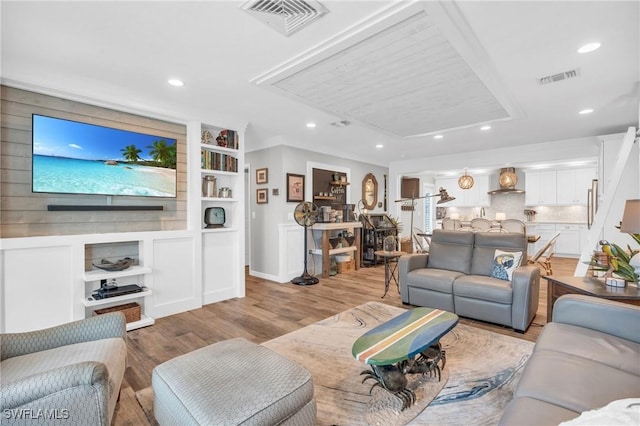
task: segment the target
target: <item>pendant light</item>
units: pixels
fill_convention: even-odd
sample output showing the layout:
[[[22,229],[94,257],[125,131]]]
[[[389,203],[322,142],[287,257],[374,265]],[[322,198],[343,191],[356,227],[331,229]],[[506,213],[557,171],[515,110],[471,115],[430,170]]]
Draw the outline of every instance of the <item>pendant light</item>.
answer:
[[[509,167],[500,169],[499,183],[501,188],[515,188],[518,182],[518,180],[514,167]]]
[[[472,188],[474,184],[474,180],[471,176],[467,174],[466,169],[465,170],[463,176],[459,177],[458,182],[459,187],[464,190]]]

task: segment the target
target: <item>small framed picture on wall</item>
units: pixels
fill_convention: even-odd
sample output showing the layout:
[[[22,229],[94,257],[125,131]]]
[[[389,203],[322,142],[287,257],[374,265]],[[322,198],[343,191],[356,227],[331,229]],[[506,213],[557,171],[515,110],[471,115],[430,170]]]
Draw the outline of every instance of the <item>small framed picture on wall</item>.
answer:
[[[299,202],[304,200],[305,184],[305,176],[296,174],[287,173],[287,202]]]
[[[256,183],[259,184],[264,184],[268,183],[268,168],[262,168],[256,170]]]
[[[264,204],[268,203],[268,189],[266,188],[260,188],[262,189],[257,189],[256,195],[257,203],[258,204]]]

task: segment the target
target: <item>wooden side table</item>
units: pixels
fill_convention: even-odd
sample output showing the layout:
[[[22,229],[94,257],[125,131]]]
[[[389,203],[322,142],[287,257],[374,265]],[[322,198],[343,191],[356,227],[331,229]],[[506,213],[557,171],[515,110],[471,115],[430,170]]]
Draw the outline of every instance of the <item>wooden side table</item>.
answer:
[[[388,291],[391,281],[394,281],[398,289],[398,293],[400,293],[397,272],[397,259],[401,256],[406,254],[406,252],[400,251],[388,251],[380,250],[374,252],[375,256],[379,257],[384,259],[385,271],[385,291],[382,297],[383,299],[385,297]]]
[[[567,294],[579,294],[601,298],[640,306],[640,291],[636,285],[628,285],[622,288],[606,286],[603,280],[592,277],[558,276],[544,276],[548,281],[547,312],[547,322],[551,322],[552,318],[553,305],[560,296]]]
[[[360,267],[360,252],[361,242],[360,243],[362,222],[343,222],[339,223],[315,223],[311,229],[312,234],[317,231],[321,232],[320,247],[309,251],[313,254],[322,256],[322,278],[329,278],[330,262],[330,256],[338,254],[352,253],[355,260],[355,268],[357,271]],[[355,243],[351,246],[332,249],[329,240],[329,236],[330,232],[340,230],[352,230],[355,237]]]

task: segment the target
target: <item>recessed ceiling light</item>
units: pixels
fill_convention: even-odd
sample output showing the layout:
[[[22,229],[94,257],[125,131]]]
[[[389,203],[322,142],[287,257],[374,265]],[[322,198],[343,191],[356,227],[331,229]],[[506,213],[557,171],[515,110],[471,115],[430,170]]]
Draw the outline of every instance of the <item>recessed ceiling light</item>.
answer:
[[[184,82],[178,79],[170,79],[168,80],[168,84],[169,84],[176,87],[180,87],[184,86]]]
[[[589,43],[584,45],[577,50],[578,53],[588,53],[593,51],[597,49],[601,46],[601,44],[597,42],[593,42],[595,43]]]
[[[443,135],[439,134],[437,135],[436,136],[435,134],[434,139],[442,139],[443,137]]]
[[[485,131],[492,129],[491,128],[491,126],[487,125],[483,126],[480,129],[480,130]]]
[[[378,148],[382,148],[385,146],[382,144],[376,144],[376,146],[374,147]]]
[[[594,110],[590,108],[586,108],[588,109],[584,109],[580,111],[579,110],[579,114],[583,115],[592,113]]]
[[[316,123],[310,122],[306,124],[306,127],[309,128],[314,128],[316,127]]]

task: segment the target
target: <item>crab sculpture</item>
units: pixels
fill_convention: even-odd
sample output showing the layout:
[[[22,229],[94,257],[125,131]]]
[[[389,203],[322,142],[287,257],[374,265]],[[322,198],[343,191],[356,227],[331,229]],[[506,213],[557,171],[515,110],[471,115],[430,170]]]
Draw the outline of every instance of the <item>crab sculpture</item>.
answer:
[[[402,401],[402,411],[413,405],[417,399],[414,391],[407,388],[408,383],[407,374],[429,374],[430,376],[437,375],[439,382],[441,379],[441,370],[444,369],[446,362],[446,353],[442,348],[440,343],[436,343],[420,353],[418,356],[390,365],[371,365],[371,370],[365,370],[360,373],[365,376],[362,383],[370,379],[375,380],[369,391],[370,394],[375,387],[381,387],[398,398]]]

